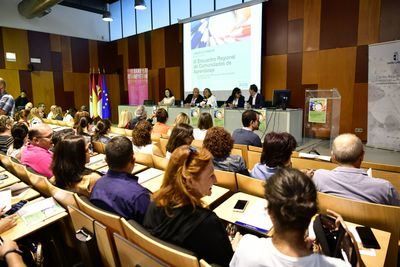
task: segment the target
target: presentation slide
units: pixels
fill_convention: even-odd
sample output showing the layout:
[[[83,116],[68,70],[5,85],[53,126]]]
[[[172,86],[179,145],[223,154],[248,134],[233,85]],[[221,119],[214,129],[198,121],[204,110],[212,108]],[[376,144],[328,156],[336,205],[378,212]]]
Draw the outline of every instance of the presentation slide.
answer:
[[[260,88],[261,68],[261,33],[262,11],[262,4],[255,5],[231,11],[184,24],[184,88],[185,96],[191,92],[196,87],[200,89],[200,93],[203,94],[203,88],[209,88],[219,101],[226,101],[235,87],[242,89],[242,95],[248,98],[248,89],[251,84],[255,84]]]

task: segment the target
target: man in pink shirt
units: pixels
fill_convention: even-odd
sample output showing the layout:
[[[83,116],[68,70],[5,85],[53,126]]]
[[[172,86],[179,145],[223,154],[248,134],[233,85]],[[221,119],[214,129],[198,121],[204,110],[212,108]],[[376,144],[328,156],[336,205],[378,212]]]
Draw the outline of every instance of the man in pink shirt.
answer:
[[[45,124],[39,124],[31,127],[28,134],[29,141],[26,146],[23,150],[21,154],[21,163],[30,167],[35,171],[40,174],[47,177],[47,178],[51,178],[53,175],[52,171],[50,167],[51,166],[53,153],[48,150],[52,147],[52,142],[53,130],[49,125]]]

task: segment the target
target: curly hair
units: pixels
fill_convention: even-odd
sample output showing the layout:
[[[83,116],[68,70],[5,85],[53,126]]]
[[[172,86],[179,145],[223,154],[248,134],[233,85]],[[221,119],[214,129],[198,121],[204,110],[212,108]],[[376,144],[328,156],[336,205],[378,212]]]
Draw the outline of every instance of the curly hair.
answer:
[[[152,127],[151,123],[145,120],[142,120],[137,123],[135,127],[132,131],[132,142],[135,146],[142,147],[140,146],[145,146],[152,143],[151,139],[151,135]]]
[[[233,147],[234,141],[231,136],[229,132],[228,132],[222,127],[213,127],[209,129],[208,128],[205,138],[203,142],[203,147],[209,150],[215,158],[225,158],[229,156],[231,151]]]

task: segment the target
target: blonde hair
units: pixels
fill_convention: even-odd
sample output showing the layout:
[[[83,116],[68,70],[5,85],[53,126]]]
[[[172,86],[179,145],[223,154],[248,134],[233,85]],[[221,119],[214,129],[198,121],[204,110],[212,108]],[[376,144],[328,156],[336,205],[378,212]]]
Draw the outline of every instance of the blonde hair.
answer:
[[[129,121],[130,122],[132,119],[132,113],[129,111],[123,110],[120,114],[119,118],[118,127],[121,128],[125,128]]]
[[[172,154],[165,172],[163,182],[159,190],[153,194],[152,198],[156,205],[165,208],[168,215],[171,209],[181,207],[187,205],[192,205],[194,209],[197,206],[204,206],[200,196],[189,187],[187,185],[189,180],[193,180],[198,181],[200,175],[204,170],[207,165],[211,162],[213,158],[210,152],[204,148],[198,151],[188,145],[184,145],[177,148]]]
[[[186,113],[180,112],[176,117],[174,122],[173,127],[177,125],[182,123],[189,124],[190,124],[190,119],[188,115]]]

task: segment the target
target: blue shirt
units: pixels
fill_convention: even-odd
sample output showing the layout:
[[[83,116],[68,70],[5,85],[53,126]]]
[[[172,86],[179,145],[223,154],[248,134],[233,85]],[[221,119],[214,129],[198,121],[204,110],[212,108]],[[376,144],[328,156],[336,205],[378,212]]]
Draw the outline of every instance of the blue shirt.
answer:
[[[232,137],[233,138],[235,144],[251,145],[252,146],[262,147],[262,144],[259,136],[252,131],[251,130],[243,129],[237,129],[233,132]]]
[[[150,191],[139,184],[136,176],[126,173],[109,170],[102,178],[97,181],[93,189],[89,200],[95,205],[102,209],[115,213],[127,219],[133,219],[141,224],[150,202]]]
[[[273,174],[275,174],[278,169],[278,167],[269,167],[264,164],[260,163],[257,163],[253,168],[251,172],[251,177],[256,178],[262,180],[266,180],[270,178]]]
[[[324,170],[322,169],[315,171],[313,178],[314,183],[319,191],[324,193],[333,194],[342,197],[374,203],[399,206],[400,204],[399,194],[390,182],[382,179],[369,177],[366,171],[362,169],[347,167],[338,167],[332,170]]]
[[[4,114],[12,117],[14,114],[14,104],[15,102],[12,96],[6,92],[5,92],[1,95],[0,96],[0,109],[1,109],[6,113]]]

